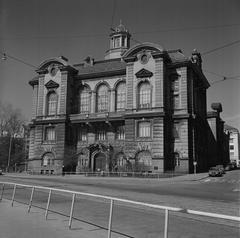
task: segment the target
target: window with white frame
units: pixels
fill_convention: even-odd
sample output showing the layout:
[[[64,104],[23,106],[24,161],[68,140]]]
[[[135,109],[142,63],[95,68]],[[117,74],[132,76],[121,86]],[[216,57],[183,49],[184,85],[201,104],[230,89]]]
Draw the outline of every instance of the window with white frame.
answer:
[[[96,140],[106,140],[106,130],[102,129],[98,129],[96,132]]]
[[[120,125],[116,127],[116,139],[120,140],[124,140],[125,138],[125,126],[124,125]]]
[[[102,84],[101,87],[100,85],[97,91],[97,112],[108,112],[109,98],[108,87],[106,85]]]
[[[139,104],[138,106],[140,109],[149,108],[151,107],[151,86],[149,82],[144,82],[140,84],[138,90],[138,100]]]
[[[55,115],[57,112],[57,94],[54,92],[50,92],[47,97],[47,115]]]
[[[45,141],[55,141],[55,127],[46,127],[45,130],[45,138],[44,136]]]
[[[116,90],[116,111],[120,111],[125,110],[126,102],[126,84],[122,82],[123,83],[119,83]]]
[[[78,141],[87,141],[87,129],[82,127],[79,127],[78,130]]]
[[[138,131],[137,129],[138,133],[138,137],[142,137],[146,138],[147,137],[151,137],[151,123],[148,121],[140,121],[142,122],[138,122],[138,129],[137,127]]]
[[[84,87],[79,90],[79,112],[82,113],[88,113],[90,108],[90,96],[89,92],[90,92],[88,88],[86,87]]]

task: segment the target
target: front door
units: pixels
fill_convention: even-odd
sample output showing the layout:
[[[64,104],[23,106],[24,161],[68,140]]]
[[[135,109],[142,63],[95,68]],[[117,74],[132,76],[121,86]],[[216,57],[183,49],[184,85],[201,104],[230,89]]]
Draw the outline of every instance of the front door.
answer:
[[[106,169],[106,155],[102,153],[100,153],[95,156],[95,161],[94,161],[95,163],[94,170],[98,172],[103,171],[107,170]]]

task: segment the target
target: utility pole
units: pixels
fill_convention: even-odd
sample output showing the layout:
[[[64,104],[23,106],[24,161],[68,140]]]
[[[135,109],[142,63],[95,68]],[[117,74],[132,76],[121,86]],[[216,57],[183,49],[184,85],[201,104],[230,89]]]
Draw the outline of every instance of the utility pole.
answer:
[[[9,144],[10,143],[9,145],[8,158],[7,168],[7,172],[9,172],[10,161],[11,157],[12,143],[12,138],[13,140],[12,135],[11,133],[10,135],[10,140]]]

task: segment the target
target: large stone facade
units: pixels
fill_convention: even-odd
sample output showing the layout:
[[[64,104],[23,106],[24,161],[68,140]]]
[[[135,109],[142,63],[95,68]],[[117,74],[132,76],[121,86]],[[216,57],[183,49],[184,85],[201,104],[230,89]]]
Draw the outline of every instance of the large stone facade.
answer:
[[[210,86],[201,69],[201,57],[199,53],[194,52],[191,58],[185,57],[180,50],[165,50],[161,46],[150,43],[144,43],[129,47],[130,35],[122,24],[111,35],[111,47],[104,60],[96,61],[88,56],[82,64],[69,65],[67,59],[63,57],[46,60],[39,67],[37,71],[38,75],[29,82],[33,88],[33,97],[32,120],[30,136],[29,164],[28,169],[44,173],[58,173],[62,171],[63,166],[66,171],[132,171],[158,172],[173,171],[188,173],[194,172],[194,163],[198,171],[205,171],[209,166],[207,159],[209,151],[202,152],[206,146],[206,141],[200,138],[207,137],[209,129],[207,121],[206,102],[206,90]]]

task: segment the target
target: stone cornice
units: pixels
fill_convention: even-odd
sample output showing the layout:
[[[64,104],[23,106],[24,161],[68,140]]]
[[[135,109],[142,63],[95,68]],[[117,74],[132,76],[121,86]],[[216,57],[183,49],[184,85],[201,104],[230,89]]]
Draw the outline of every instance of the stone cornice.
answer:
[[[92,73],[86,74],[76,75],[75,78],[78,79],[86,79],[97,78],[106,77],[113,76],[126,75],[126,69],[123,69],[119,70],[110,71],[102,72]]]
[[[76,74],[78,73],[78,70],[73,67],[68,65],[66,66],[62,65],[64,66],[60,66],[59,69],[61,72],[68,71],[66,72],[70,72]]]

